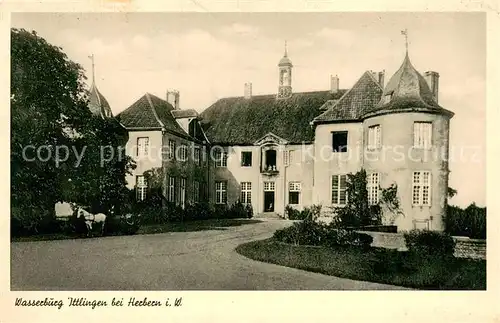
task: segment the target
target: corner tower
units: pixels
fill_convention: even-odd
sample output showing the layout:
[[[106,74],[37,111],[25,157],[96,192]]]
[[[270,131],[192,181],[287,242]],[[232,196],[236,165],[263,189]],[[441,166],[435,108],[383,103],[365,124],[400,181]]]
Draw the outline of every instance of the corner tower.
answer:
[[[287,54],[287,44],[285,40],[285,48],[284,55],[279,62],[278,66],[279,68],[279,82],[278,93],[277,98],[289,98],[292,94],[292,71],[293,65]]]
[[[407,49],[406,54],[400,67],[389,80],[378,103],[366,111],[363,116],[364,143],[370,158],[365,158],[363,166],[369,174],[374,174],[381,187],[386,188],[393,184],[397,184],[402,214],[384,211],[385,224],[396,224],[399,231],[415,229],[423,229],[440,231],[444,230],[443,219],[446,213],[449,170],[448,166],[450,120],[454,114],[437,103],[437,94],[429,87],[428,83],[412,64]],[[437,83],[433,88],[437,90]]]
[[[100,116],[102,118],[112,118],[113,116],[108,102],[105,97],[101,94],[97,88],[95,80],[95,73],[94,58],[93,54],[89,56],[92,62],[92,82],[91,87],[89,93],[89,108],[92,114],[96,116]]]

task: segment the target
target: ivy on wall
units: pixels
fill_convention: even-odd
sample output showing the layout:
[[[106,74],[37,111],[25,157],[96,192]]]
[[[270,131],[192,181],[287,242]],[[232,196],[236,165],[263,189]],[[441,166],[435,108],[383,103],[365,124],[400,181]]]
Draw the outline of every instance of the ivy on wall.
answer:
[[[366,170],[362,169],[354,174],[347,174],[346,192],[347,194],[347,204],[343,207],[335,207],[333,212],[337,215],[333,218],[337,225],[344,227],[356,227],[374,225],[382,225],[383,210],[387,210],[391,215],[390,222],[393,222],[398,215],[403,215],[397,193],[397,185],[393,184],[387,188],[380,188],[379,202],[371,205],[368,200],[367,179]]]

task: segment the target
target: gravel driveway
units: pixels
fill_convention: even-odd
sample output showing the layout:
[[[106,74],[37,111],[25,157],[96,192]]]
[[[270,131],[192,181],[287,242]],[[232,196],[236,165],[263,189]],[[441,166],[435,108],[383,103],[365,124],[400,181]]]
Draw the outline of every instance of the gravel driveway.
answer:
[[[11,290],[307,290],[328,290],[403,289],[393,286],[350,280],[254,261],[237,254],[234,250],[237,245],[246,242],[270,237],[275,230],[291,224],[287,221],[277,220],[268,220],[258,223],[247,223],[242,219],[242,225],[226,227],[194,232],[179,232],[145,235],[108,237],[89,239],[27,242],[11,242]]]

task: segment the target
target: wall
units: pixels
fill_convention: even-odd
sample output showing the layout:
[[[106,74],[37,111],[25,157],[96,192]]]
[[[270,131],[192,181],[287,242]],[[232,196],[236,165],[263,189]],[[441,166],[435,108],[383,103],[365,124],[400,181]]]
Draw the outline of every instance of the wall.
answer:
[[[486,240],[482,240],[470,239],[466,237],[453,237],[456,243],[454,256],[461,258],[486,259]],[[373,237],[372,247],[379,247],[391,249],[396,249],[400,251],[407,251],[403,233],[387,233],[367,231],[357,231],[359,232],[367,234]]]
[[[164,197],[168,197],[169,176],[175,177],[175,202],[180,203],[180,178],[186,179],[185,194],[185,203],[196,202],[193,198],[194,196],[194,181],[200,182],[200,201],[204,201],[204,197],[208,198],[208,194],[207,189],[209,184],[208,171],[208,160],[202,157],[207,155],[202,151],[207,150],[203,146],[185,138],[166,132],[163,135],[164,152],[163,157],[163,172],[164,176],[162,189]],[[187,146],[188,150],[187,161],[182,161],[178,159],[179,149],[181,145]],[[172,160],[168,157],[169,143],[172,139],[175,143],[175,156]],[[200,161],[195,161],[194,156],[195,147],[200,149]]]
[[[448,165],[447,160],[449,145],[449,118],[444,116],[424,113],[399,113],[373,117],[364,121],[363,126],[365,130],[364,143],[368,141],[368,127],[378,124],[381,126],[382,148],[374,151],[365,152],[363,160],[363,166],[367,172],[379,172],[381,177],[381,187],[385,188],[396,182],[398,188],[398,193],[404,215],[396,217],[390,213],[385,214],[386,223],[396,224],[399,230],[409,230],[415,227],[415,220],[420,222],[427,221],[431,230],[444,230],[442,218],[445,213],[448,182]],[[412,177],[413,171],[423,170],[431,172],[431,206],[412,206]],[[416,121],[432,122],[432,148],[428,150],[413,148],[413,123]]]
[[[211,161],[212,180],[210,186],[213,192],[211,198],[215,202],[215,181],[224,180],[228,182],[227,202],[230,205],[239,200],[241,195],[241,182],[252,182],[252,206],[255,213],[262,213],[264,210],[264,181],[270,181],[275,183],[275,213],[283,214],[285,207],[288,203],[288,182],[293,181],[300,181],[302,184],[302,190],[300,196],[300,200],[301,204],[296,207],[300,209],[308,205],[312,204],[313,180],[313,171],[314,165],[312,155],[313,145],[279,145],[277,148],[277,166],[278,174],[268,175],[261,173],[261,166],[262,158],[260,146],[236,146],[224,147],[228,153],[227,167],[213,167],[215,162]],[[241,167],[241,154],[244,150],[252,152],[252,167]],[[283,156],[283,150],[292,150],[292,162],[289,166],[285,167]]]
[[[128,189],[134,188],[136,181],[136,176],[141,175],[146,171],[155,167],[160,167],[162,164],[161,152],[162,142],[162,132],[157,130],[155,131],[129,131],[129,139],[126,145],[126,154],[136,161],[137,168],[131,172],[134,175],[126,175],[127,185]],[[149,137],[149,148],[150,152],[149,157],[138,158],[137,153],[137,139],[140,137]]]
[[[289,204],[289,195],[288,197],[289,182],[301,182],[301,191],[299,199],[299,205],[293,205],[293,207],[300,210],[313,204],[314,164],[314,145],[312,144],[302,145],[287,145],[286,149],[291,151],[291,161],[288,167],[284,168],[283,177],[285,190],[284,205],[285,206]]]
[[[314,157],[314,186],[313,203],[323,205],[323,211],[327,211],[327,207],[331,205],[331,181],[332,175],[341,174],[355,173],[360,170],[362,164],[361,153],[363,141],[363,128],[362,123],[340,123],[332,124],[318,125],[315,130]],[[332,143],[332,131],[348,131],[348,151],[344,153],[339,153],[333,152]]]

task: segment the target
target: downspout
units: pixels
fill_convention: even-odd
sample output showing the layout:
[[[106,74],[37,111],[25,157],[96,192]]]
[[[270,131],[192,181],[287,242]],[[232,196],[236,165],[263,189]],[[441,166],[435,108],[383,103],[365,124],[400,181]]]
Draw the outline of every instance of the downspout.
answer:
[[[286,220],[287,217],[286,212],[286,197],[288,188],[286,184],[287,184],[287,179],[286,181],[287,175],[287,169],[290,163],[290,156],[288,156],[288,163],[284,164],[284,173],[283,180],[284,178],[283,191],[283,201],[284,203],[283,216]],[[285,147],[284,154],[288,154],[288,153]],[[283,159],[284,161],[284,158]]]

